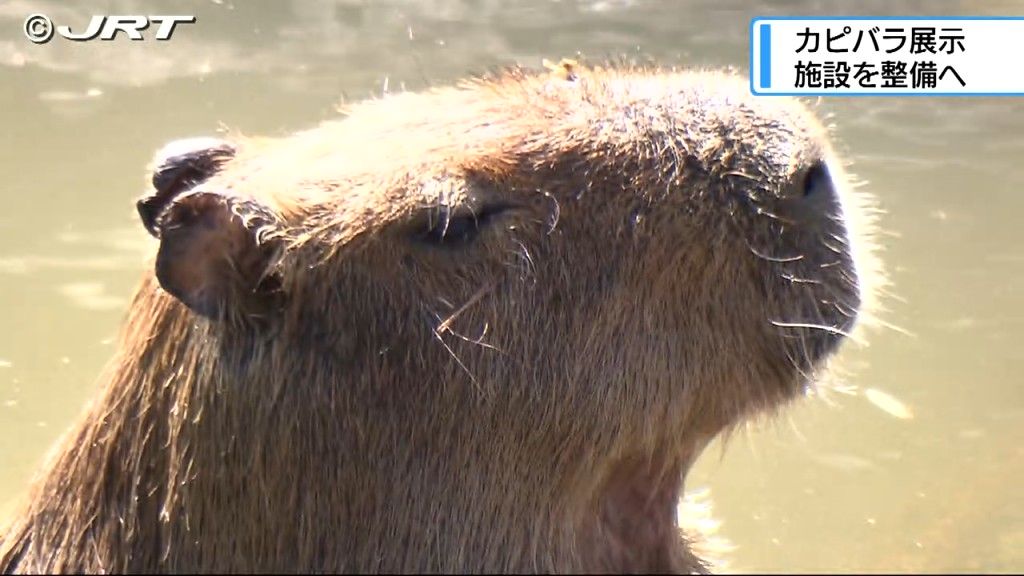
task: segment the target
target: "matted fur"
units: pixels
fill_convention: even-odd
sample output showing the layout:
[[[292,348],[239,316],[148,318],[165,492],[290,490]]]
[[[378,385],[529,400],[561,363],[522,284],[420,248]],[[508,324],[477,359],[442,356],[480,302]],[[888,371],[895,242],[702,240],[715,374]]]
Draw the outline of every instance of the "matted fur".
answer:
[[[686,472],[709,440],[752,415],[774,409],[806,388],[852,322],[878,270],[863,237],[862,202],[847,185],[819,121],[798,101],[750,96],[744,80],[715,72],[582,67],[566,62],[547,73],[516,71],[422,93],[395,95],[351,107],[341,119],[281,140],[236,139],[236,154],[193,191],[224,199],[261,245],[276,247],[261,274],[277,279],[274,305],[257,310],[237,303],[255,296],[235,293],[212,319],[195,314],[147,275],[134,297],[102,394],[58,447],[0,541],[0,569],[5,572],[238,571],[517,571],[688,572],[704,570],[677,527],[676,510]],[[421,231],[499,205],[471,242],[436,246]],[[804,196],[808,170],[824,161],[833,182]]]

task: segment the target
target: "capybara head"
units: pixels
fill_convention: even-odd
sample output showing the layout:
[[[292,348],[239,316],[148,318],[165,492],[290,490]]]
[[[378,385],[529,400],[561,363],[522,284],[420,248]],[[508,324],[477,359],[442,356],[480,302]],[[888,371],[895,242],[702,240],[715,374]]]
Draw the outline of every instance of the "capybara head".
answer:
[[[6,544],[8,567],[21,569],[472,571],[691,571],[703,569],[678,532],[675,511],[686,471],[709,439],[753,414],[772,409],[804,390],[852,326],[866,296],[867,255],[854,249],[859,207],[818,121],[799,102],[750,96],[744,83],[725,74],[583,67],[565,60],[544,73],[512,72],[425,93],[395,95],[350,107],[345,118],[281,140],[202,139],[177,142],[157,154],[152,191],[137,204],[144,224],[159,241],[154,278],[145,281],[134,301],[106,394],[41,482],[28,512]]]

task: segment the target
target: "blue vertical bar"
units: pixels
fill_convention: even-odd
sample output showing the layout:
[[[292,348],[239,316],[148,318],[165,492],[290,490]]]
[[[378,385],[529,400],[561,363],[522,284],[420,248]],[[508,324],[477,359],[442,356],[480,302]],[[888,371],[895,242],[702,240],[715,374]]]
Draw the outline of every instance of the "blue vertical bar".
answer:
[[[769,24],[760,24],[760,87],[763,89],[771,89],[771,67],[770,63],[771,47],[771,29]]]

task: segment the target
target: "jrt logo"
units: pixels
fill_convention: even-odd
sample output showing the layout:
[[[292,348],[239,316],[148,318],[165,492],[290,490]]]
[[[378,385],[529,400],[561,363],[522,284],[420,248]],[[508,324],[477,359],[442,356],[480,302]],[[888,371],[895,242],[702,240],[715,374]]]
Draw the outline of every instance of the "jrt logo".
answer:
[[[24,21],[24,33],[29,40],[38,44],[49,42],[53,37],[55,32],[67,40],[76,41],[86,41],[96,39],[103,41],[113,41],[119,32],[123,32],[130,40],[137,41],[146,39],[141,33],[153,24],[159,25],[153,38],[159,41],[169,40],[178,24],[190,24],[196,22],[196,15],[156,15],[152,16],[132,15],[93,15],[86,29],[80,32],[73,32],[68,25],[55,26],[50,18],[42,14],[32,14]]]

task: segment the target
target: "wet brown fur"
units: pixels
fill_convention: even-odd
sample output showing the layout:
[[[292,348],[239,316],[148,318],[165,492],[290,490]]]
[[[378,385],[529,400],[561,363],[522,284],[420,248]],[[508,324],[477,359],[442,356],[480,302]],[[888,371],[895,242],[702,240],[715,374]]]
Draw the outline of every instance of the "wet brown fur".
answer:
[[[220,318],[197,316],[147,276],[135,295],[102,394],[56,450],[21,511],[0,538],[1,571],[460,571],[683,572],[704,570],[676,526],[675,510],[687,469],[712,437],[753,415],[778,407],[808,386],[837,337],[848,328],[860,303],[855,256],[863,279],[870,256],[847,248],[859,207],[844,184],[821,125],[796,101],[752,97],[741,80],[717,73],[581,68],[565,64],[560,72],[514,72],[419,94],[394,95],[352,107],[344,119],[280,140],[238,140],[238,154],[198,188],[219,195],[273,253],[260,277],[276,279],[270,293],[230,293]],[[432,246],[416,236],[449,206],[472,211],[495,201],[512,204],[465,246]],[[829,160],[846,211],[808,218],[789,204],[804,170],[818,160]],[[247,271],[228,261],[224,279]],[[271,217],[250,218],[253,205],[260,205]]]

